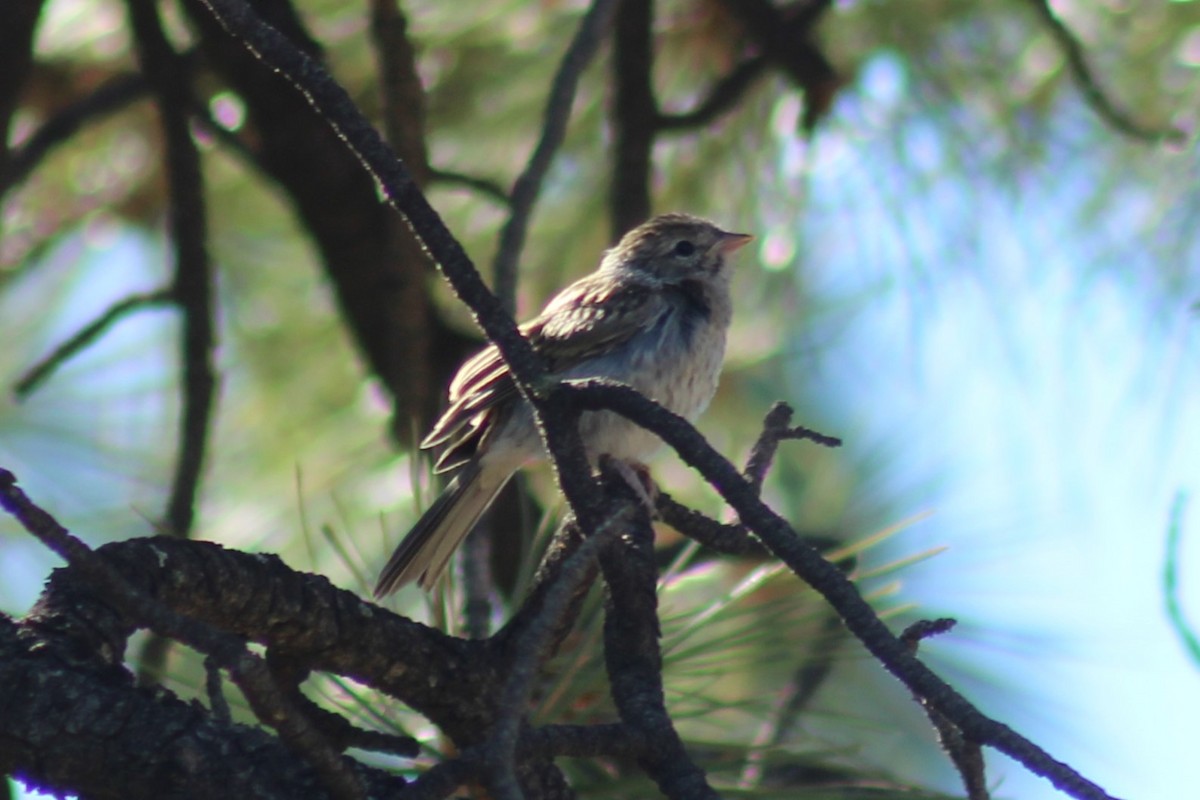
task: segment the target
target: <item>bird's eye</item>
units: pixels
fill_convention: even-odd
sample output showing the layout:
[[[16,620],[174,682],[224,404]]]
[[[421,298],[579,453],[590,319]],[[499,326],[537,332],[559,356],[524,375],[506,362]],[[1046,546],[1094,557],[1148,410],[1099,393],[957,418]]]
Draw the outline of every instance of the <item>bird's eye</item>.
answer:
[[[681,240],[674,246],[673,253],[678,256],[685,257],[692,255],[695,251],[695,245],[691,242],[687,240]]]

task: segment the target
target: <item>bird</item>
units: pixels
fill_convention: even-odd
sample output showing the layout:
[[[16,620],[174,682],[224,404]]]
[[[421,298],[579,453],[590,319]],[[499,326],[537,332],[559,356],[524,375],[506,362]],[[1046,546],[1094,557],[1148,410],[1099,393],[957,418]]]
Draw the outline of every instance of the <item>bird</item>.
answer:
[[[693,422],[708,405],[717,389],[732,312],[730,255],[753,239],[752,235],[728,232],[697,216],[675,212],[657,216],[628,232],[602,256],[597,270],[561,290],[535,318],[519,326],[554,380],[604,378],[622,382]],[[426,591],[433,589],[454,552],[511,477],[521,469],[547,457],[529,405],[519,393],[510,371],[493,343],[462,364],[448,389],[448,407],[421,443],[421,448],[440,450],[434,473],[454,473],[444,489],[397,547],[381,573],[373,594],[381,599],[414,580]],[[593,467],[602,455],[638,466],[660,446],[657,436],[611,411],[590,411],[580,415],[580,435]]]

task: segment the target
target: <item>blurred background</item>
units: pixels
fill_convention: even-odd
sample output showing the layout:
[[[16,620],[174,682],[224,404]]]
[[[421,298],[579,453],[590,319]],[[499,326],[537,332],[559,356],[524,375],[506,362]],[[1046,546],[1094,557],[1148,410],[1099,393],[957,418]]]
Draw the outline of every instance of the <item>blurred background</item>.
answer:
[[[799,423],[845,439],[841,450],[785,442],[764,493],[803,532],[861,546],[858,581],[896,629],[916,619],[952,615],[960,626],[922,646],[922,656],[974,701],[1119,797],[1165,800],[1194,794],[1191,759],[1200,736],[1200,673],[1178,625],[1200,618],[1200,372],[1199,166],[1194,139],[1200,93],[1200,3],[1133,0],[980,3],[856,1],[825,8],[810,44],[834,72],[808,84],[769,66],[745,85],[725,113],[662,133],[653,149],[652,210],[691,210],[758,238],[738,259],[735,323],[721,392],[699,427],[723,453],[741,462],[773,401],[791,402]],[[318,250],[286,191],[262,176],[233,142],[255,144],[243,96],[218,79],[202,75],[196,93],[221,131],[195,124],[208,205],[208,248],[215,270],[217,399],[191,535],[282,557],[364,593],[385,555],[433,493],[425,462],[405,447],[421,426],[395,418],[393,399],[350,336]],[[14,472],[28,493],[91,545],[155,532],[170,491],[180,413],[179,313],[160,302],[127,314],[24,397],[13,392],[27,370],[118,301],[171,282],[162,135],[144,96],[91,118],[3,189],[0,271],[0,465]],[[456,174],[508,191],[537,140],[548,87],[585,4],[543,2],[402,3],[425,97],[430,199],[487,275],[508,210],[502,201]],[[528,317],[559,287],[592,269],[611,236],[613,49],[606,44],[583,77],[564,147],[549,173],[519,265],[517,316]],[[916,704],[853,643],[843,643],[787,745],[854,771],[961,796],[962,789]],[[48,0],[37,27],[34,65],[9,127],[8,146],[17,154],[46,121],[137,66],[124,4],[107,0]],[[680,706],[693,702],[692,740],[748,742],[788,673],[765,662],[806,646],[750,607],[729,619],[760,632],[702,680],[679,664]],[[721,77],[758,51],[725,3],[675,0],[654,6],[654,87],[664,114],[696,108]],[[301,0],[294,5],[336,76],[376,121],[383,111],[366,4]],[[0,519],[0,610],[19,616],[31,606],[57,560],[7,518]],[[741,581],[770,581],[769,565],[703,562],[664,584],[664,606],[686,618],[731,598]],[[714,493],[669,454],[653,465],[659,484],[678,498],[725,519]],[[1058,798],[1049,784],[989,751],[989,779],[998,798]],[[463,337],[477,336],[467,315],[431,273],[424,282],[439,322]],[[184,9],[163,6],[166,30],[181,51],[196,39]],[[404,592],[398,610],[439,621],[447,611]],[[693,692],[749,713],[703,718]],[[556,509],[548,475],[531,476],[535,496]],[[192,680],[183,664],[171,662],[178,689]],[[794,16],[814,3],[779,7]]]

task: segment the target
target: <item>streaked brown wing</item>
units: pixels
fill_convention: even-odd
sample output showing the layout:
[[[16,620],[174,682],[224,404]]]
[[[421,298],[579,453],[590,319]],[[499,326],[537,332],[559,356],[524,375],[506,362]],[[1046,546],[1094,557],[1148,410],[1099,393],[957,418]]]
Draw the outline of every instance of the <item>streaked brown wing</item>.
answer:
[[[661,292],[643,284],[628,281],[614,282],[611,274],[593,274],[577,282],[556,297],[532,325],[540,323],[538,330],[530,337],[535,350],[546,359],[551,372],[561,372],[571,369],[582,361],[602,355],[625,342],[652,323],[668,306]]]
[[[539,317],[520,327],[552,372],[563,372],[587,359],[602,355],[625,342],[665,310],[666,303],[661,294],[643,285],[612,281],[612,275],[592,274],[571,285],[554,298]],[[496,419],[496,410],[518,395],[516,386],[496,347],[492,344],[465,363],[452,382],[449,393],[450,406],[421,444],[425,448],[443,446],[445,450],[437,462],[436,471],[445,471],[461,464],[472,456]]]

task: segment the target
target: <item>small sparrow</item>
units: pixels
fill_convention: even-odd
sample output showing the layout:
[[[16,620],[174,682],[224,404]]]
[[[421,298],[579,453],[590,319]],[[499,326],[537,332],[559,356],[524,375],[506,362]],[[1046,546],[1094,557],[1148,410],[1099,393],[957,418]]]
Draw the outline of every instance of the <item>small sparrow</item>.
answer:
[[[660,215],[626,234],[616,246],[606,252],[597,270],[558,293],[539,316],[519,328],[545,363],[551,376],[558,379],[606,378],[623,382],[691,421],[707,407],[717,388],[731,315],[729,255],[752,239],[751,235],[725,232],[706,220],[680,213]],[[457,471],[449,484],[402,541],[383,570],[373,594],[380,599],[415,579],[424,590],[432,589],[455,550],[516,471],[546,456],[529,404],[524,401],[496,347],[492,344],[464,363],[449,387],[449,407],[420,446],[442,449],[435,472]],[[629,462],[641,462],[657,449],[659,438],[611,411],[584,412],[579,429],[591,464],[603,455]]]

